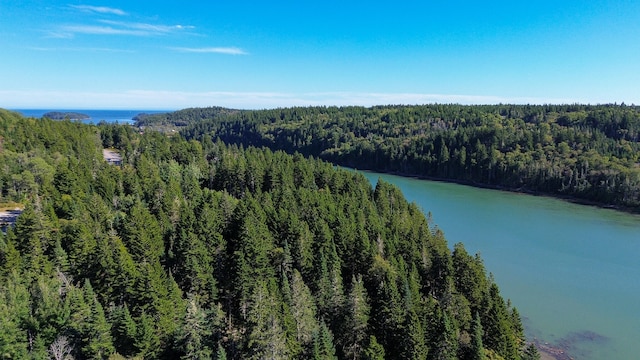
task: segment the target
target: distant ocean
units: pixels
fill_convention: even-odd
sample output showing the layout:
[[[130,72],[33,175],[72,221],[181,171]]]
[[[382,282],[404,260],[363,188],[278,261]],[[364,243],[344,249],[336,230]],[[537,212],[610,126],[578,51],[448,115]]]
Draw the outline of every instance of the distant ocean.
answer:
[[[54,111],[57,112],[71,112],[84,114],[89,116],[89,119],[81,120],[81,122],[88,124],[96,124],[102,121],[109,123],[130,124],[134,123],[133,117],[142,113],[150,114],[159,113],[165,113],[170,111],[146,110],[93,110],[63,109],[14,109],[13,111],[20,112],[23,116],[28,117],[41,118],[46,113]]]

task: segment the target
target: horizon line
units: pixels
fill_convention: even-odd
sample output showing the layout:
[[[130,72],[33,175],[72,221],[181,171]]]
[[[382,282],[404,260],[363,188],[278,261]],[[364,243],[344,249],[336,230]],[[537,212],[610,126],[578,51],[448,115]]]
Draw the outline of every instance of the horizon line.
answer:
[[[168,113],[191,109],[202,109],[219,107],[230,110],[247,111],[252,111],[271,110],[293,108],[311,108],[324,107],[328,108],[357,107],[367,108],[384,107],[413,107],[437,105],[473,107],[476,106],[577,106],[615,106],[640,107],[634,103],[628,104],[624,102],[582,103],[583,102],[561,103],[478,103],[468,104],[449,102],[433,102],[429,103],[405,104],[383,103],[371,105],[346,104],[332,105],[328,104],[298,105],[266,107],[257,107],[253,108],[231,107],[220,105],[191,106],[172,108],[153,108],[131,107],[121,107],[117,106],[111,107],[48,107],[44,106],[30,107],[8,107],[0,106],[0,109],[17,112],[26,111],[64,112],[93,111],[124,111],[143,112],[147,111],[154,112],[164,112]]]
[[[470,95],[448,94],[363,92],[347,92],[343,91],[323,92],[249,92],[215,91],[192,92],[184,91],[138,90],[114,92],[90,92],[35,90],[0,90],[0,96],[3,100],[0,106],[9,109],[84,109],[88,110],[179,109],[218,106],[232,109],[249,110],[320,106],[360,106],[367,107],[391,105],[422,105],[445,104],[470,105],[577,105],[630,104],[634,106],[640,102],[624,100],[606,101],[599,99],[521,96]],[[83,99],[83,103],[69,99]]]

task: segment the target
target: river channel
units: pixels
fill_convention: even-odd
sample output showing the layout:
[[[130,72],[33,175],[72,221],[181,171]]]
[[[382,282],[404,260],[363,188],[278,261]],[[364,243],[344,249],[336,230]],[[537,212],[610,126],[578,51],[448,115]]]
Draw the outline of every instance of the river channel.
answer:
[[[486,267],[493,275],[504,297],[510,299],[522,315],[528,340],[539,342],[542,347],[557,352],[564,351],[556,358],[593,359],[634,359],[640,352],[640,217],[612,210],[576,204],[558,199],[477,188],[456,184],[423,180],[369,172],[362,172],[374,185],[380,178],[399,187],[410,202],[415,202],[425,213],[432,212],[433,225],[443,230],[450,246],[462,241],[470,254],[480,253]]]

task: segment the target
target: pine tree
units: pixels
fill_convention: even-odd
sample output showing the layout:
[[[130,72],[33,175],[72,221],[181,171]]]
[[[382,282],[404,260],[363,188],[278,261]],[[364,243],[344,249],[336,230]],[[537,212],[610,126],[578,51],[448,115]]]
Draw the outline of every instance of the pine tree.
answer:
[[[506,305],[504,301],[500,296],[498,287],[495,283],[491,283],[489,291],[489,299],[490,305],[486,315],[482,322],[484,326],[484,332],[483,343],[485,347],[495,351],[498,354],[506,359],[516,359],[519,355],[518,346],[510,316]]]
[[[54,259],[54,264],[57,270],[64,273],[68,272],[70,267],[66,251],[62,248],[61,244],[60,239],[56,239],[53,251]]]
[[[331,239],[328,239],[326,248],[320,250],[318,264],[318,268],[316,277],[317,281],[317,288],[316,295],[318,307],[318,311],[321,317],[327,321],[330,327],[334,331],[340,328],[340,323],[343,317],[344,303],[345,299],[340,262],[335,245]]]
[[[377,342],[376,336],[371,335],[369,338],[368,344],[363,354],[363,360],[385,360],[385,351],[383,346]]]
[[[28,319],[29,314],[30,302],[28,290],[21,282],[17,272],[12,272],[4,283],[0,287],[0,330],[0,357],[11,359],[16,359],[27,358],[28,342],[27,332],[21,324]]]
[[[511,307],[510,301],[508,305],[510,311],[509,318],[513,332],[513,339],[514,337],[516,347],[519,348],[525,347],[524,346],[526,339],[524,332],[524,328],[522,324],[519,312],[516,307]]]
[[[132,257],[119,236],[114,231],[110,231],[107,235],[98,238],[96,259],[97,263],[95,267],[100,276],[95,277],[95,286],[102,299],[116,304],[131,303],[133,302],[135,286],[140,277],[139,269],[134,262]]]
[[[425,343],[425,336],[420,320],[414,310],[410,310],[407,314],[403,326],[403,338],[401,339],[402,345],[402,353],[401,357],[404,359],[421,360],[427,360],[428,349]]]
[[[123,230],[123,239],[130,253],[135,261],[139,263],[152,263],[160,260],[164,253],[164,243],[162,239],[161,231],[157,221],[151,214],[148,209],[138,202],[132,208],[129,215],[126,219]]]
[[[241,317],[246,317],[249,302],[256,284],[256,279],[271,279],[276,277],[270,262],[270,254],[274,248],[274,240],[267,226],[265,213],[258,200],[248,195],[239,205],[234,215],[237,228],[237,241],[234,245],[235,275],[235,282],[234,286],[235,298],[239,300]]]
[[[102,307],[93,290],[87,278],[83,287],[84,298],[90,309],[90,314],[86,319],[87,323],[84,330],[83,339],[87,339],[86,344],[82,349],[83,353],[89,358],[101,359],[111,354],[115,351],[110,331],[110,325],[107,321]]]
[[[477,312],[481,311],[480,305],[487,292],[488,286],[484,268],[482,261],[479,257],[473,257],[468,254],[462,243],[454,244],[454,250],[452,256],[452,260],[454,275],[454,280],[455,288],[463,294],[472,305],[472,311]]]
[[[256,286],[252,295],[248,318],[250,329],[248,340],[249,359],[286,359],[288,355],[288,350],[286,346],[286,339],[278,312],[277,314],[278,307],[273,296],[269,291],[266,283],[261,280]]]
[[[181,322],[184,318],[187,307],[185,301],[182,297],[182,292],[171,274],[169,276],[165,276],[164,287],[166,290],[166,295],[161,297],[156,308],[157,314],[157,326],[160,331],[161,340],[166,343],[175,335]]]
[[[227,360],[227,355],[225,350],[223,346],[219,343],[217,349],[216,353],[215,360]]]
[[[137,355],[146,358],[155,358],[161,350],[161,343],[156,331],[153,318],[147,314],[143,312],[137,320],[136,325],[137,334],[134,343],[134,345],[138,352]]]
[[[372,323],[374,326],[374,334],[378,340],[384,347],[386,352],[396,354],[401,353],[401,346],[403,334],[402,327],[406,316],[405,305],[398,289],[397,282],[397,276],[392,263],[384,259],[380,255],[376,255],[372,269],[372,276],[374,279],[374,288],[372,291]]]
[[[362,280],[362,276],[359,275],[356,279],[355,275],[352,279],[352,286],[346,304],[346,317],[343,328],[343,334],[339,342],[342,346],[345,358],[352,359],[359,359],[366,345],[368,338],[368,333],[367,335],[370,308],[368,301],[368,296]]]
[[[31,316],[28,322],[28,330],[32,335],[36,335],[42,343],[38,344],[40,350],[46,352],[47,345],[54,341],[62,329],[66,326],[70,316],[70,309],[66,301],[62,300],[60,291],[61,283],[58,279],[43,275],[39,275],[33,289],[32,298],[32,305]]]
[[[291,312],[295,320],[296,328],[296,340],[304,347],[309,347],[312,342],[314,333],[318,331],[318,325],[316,319],[316,307],[311,292],[304,282],[302,277],[298,270],[294,270],[293,273],[291,287]]]
[[[23,257],[26,268],[36,274],[46,274],[52,269],[52,265],[48,260],[46,256],[50,246],[55,245],[52,243],[51,228],[51,224],[48,218],[43,214],[39,198],[36,196],[36,202],[28,204],[21,215],[17,219],[14,226],[15,242],[16,248]]]
[[[11,229],[8,229],[6,237],[4,238],[4,242],[0,248],[0,280],[8,278],[12,273],[20,270],[22,262],[22,259],[19,251],[16,247],[15,243],[16,239]]]
[[[471,344],[471,360],[484,360],[486,358],[482,341],[483,333],[482,325],[480,319],[479,315],[477,312],[472,323]]]
[[[312,359],[317,360],[337,360],[335,353],[335,347],[333,341],[333,336],[331,332],[325,323],[321,321],[319,328],[314,337],[313,344]]]
[[[455,325],[446,311],[442,311],[440,318],[440,335],[436,346],[434,359],[439,360],[447,360],[456,359],[456,356],[458,348],[458,337],[456,332]]]
[[[530,344],[526,346],[521,357],[521,360],[540,360],[541,356],[538,349],[535,344],[531,343]]]
[[[136,323],[129,312],[128,307],[125,305],[111,309],[110,314],[110,321],[112,324],[112,335],[115,348],[118,353],[126,357],[134,356],[137,352],[135,345],[137,334],[137,330]]]
[[[181,344],[182,350],[184,354],[181,359],[210,359],[212,354],[212,350],[208,342],[208,338],[212,334],[211,329],[207,321],[207,317],[205,312],[198,304],[195,296],[190,294],[188,298],[186,316],[183,324],[179,331],[178,339]]]

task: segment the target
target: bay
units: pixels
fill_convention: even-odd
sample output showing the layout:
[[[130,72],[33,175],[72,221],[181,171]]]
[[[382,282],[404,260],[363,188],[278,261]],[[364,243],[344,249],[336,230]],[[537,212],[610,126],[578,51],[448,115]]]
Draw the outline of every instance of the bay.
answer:
[[[575,359],[633,359],[640,353],[640,261],[640,216],[590,206],[580,205],[557,199],[478,188],[456,184],[424,180],[370,172],[361,172],[375,185],[379,178],[398,186],[409,201],[414,202],[426,212],[432,212],[433,223],[444,232],[450,246],[461,241],[469,253],[479,253],[498,284],[504,297],[511,299],[523,318],[528,339],[562,350]]]
[[[24,116],[27,117],[41,118],[45,113],[53,111],[60,112],[71,112],[85,114],[89,116],[89,119],[81,120],[82,123],[91,124],[97,124],[102,121],[109,123],[130,124],[136,123],[132,118],[141,113],[153,114],[154,113],[163,113],[168,111],[150,110],[93,110],[71,109],[16,109],[12,111],[18,112]]]

